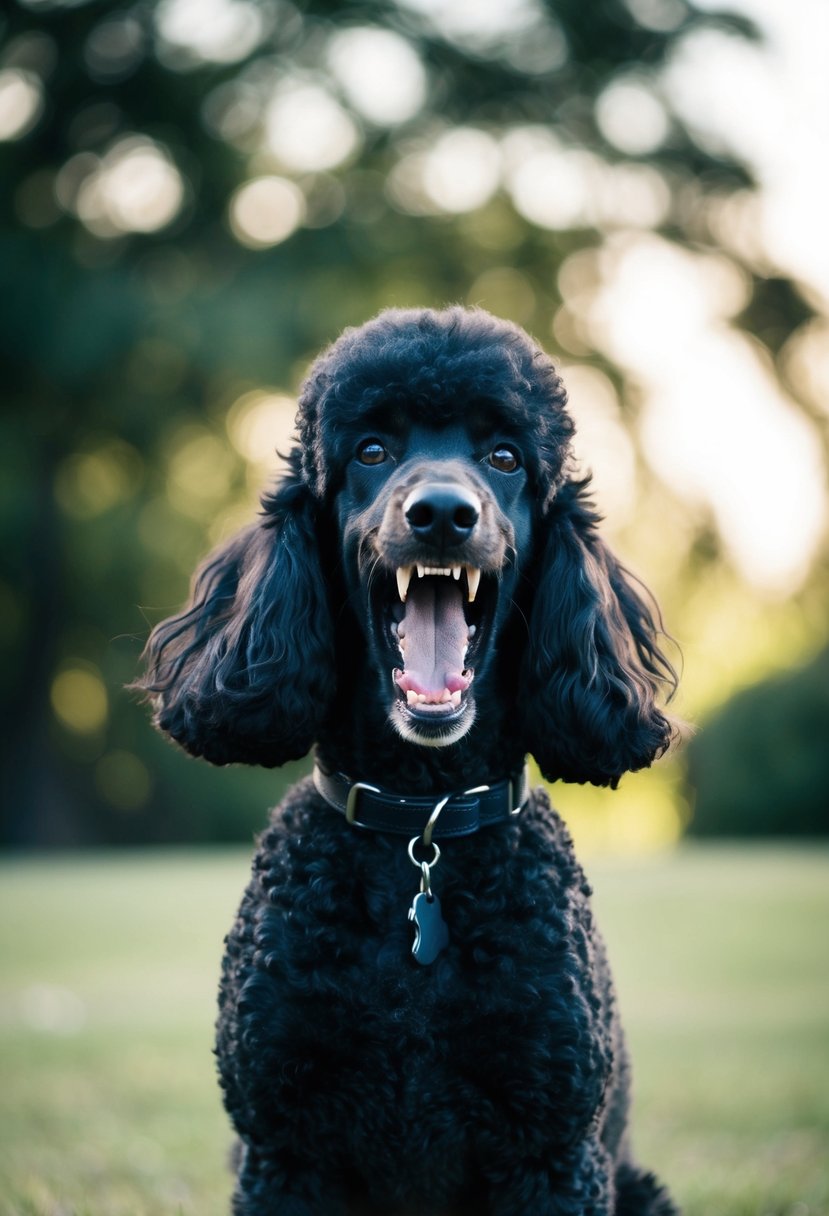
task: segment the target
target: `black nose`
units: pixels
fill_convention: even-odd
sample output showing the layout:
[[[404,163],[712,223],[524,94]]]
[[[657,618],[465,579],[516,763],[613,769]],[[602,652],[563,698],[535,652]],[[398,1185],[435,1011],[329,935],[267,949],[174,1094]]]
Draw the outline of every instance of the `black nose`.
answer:
[[[417,487],[408,497],[403,505],[404,515],[413,533],[419,538],[440,550],[456,546],[468,539],[477,524],[480,514],[480,500],[473,492],[457,485],[444,483],[425,483]]]

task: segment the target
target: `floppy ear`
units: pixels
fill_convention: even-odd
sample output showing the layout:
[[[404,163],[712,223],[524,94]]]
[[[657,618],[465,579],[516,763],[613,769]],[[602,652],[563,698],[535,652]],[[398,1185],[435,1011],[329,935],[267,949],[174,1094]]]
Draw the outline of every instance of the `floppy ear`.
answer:
[[[264,503],[266,515],[213,553],[195,574],[190,601],[182,613],[155,627],[145,649],[146,675],[139,685],[155,704],[155,724],[193,754],[217,764],[239,762],[272,767],[303,756],[310,748],[333,695],[334,663],[332,631],[317,543],[314,503],[307,488],[292,476]]]
[[[527,717],[525,735],[545,778],[615,786],[623,773],[646,767],[667,749],[675,731],[671,720],[656,704],[657,693],[666,689],[671,696],[677,684],[676,672],[658,647],[661,621],[648,592],[619,564],[595,532],[598,520],[584,494],[587,482],[568,484],[551,508],[535,576],[535,588],[529,623],[530,635],[519,686]]]

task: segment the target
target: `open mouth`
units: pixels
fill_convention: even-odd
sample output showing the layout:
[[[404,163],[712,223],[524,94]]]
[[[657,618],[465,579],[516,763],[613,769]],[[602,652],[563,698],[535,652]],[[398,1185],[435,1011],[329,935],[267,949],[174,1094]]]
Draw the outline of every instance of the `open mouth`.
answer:
[[[433,566],[417,564],[396,568],[394,586],[389,578],[373,597],[376,621],[389,648],[398,711],[420,730],[456,722],[466,714],[469,690],[475,676],[475,663],[493,618],[497,592],[497,579],[470,565]]]

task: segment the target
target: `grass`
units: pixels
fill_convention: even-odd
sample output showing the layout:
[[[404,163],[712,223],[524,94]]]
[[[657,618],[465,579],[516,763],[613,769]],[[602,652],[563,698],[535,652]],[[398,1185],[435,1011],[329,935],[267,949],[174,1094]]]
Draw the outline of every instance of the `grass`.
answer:
[[[210,1054],[220,946],[248,873],[246,852],[169,852],[5,860],[0,872],[0,1215],[20,1216],[227,1216],[230,1188],[226,1162],[231,1137],[219,1101]],[[598,915],[609,945],[634,1060],[636,1083],[634,1134],[639,1157],[667,1179],[687,1216],[829,1216],[829,848],[685,847],[678,852],[642,861],[596,860],[589,866]]]

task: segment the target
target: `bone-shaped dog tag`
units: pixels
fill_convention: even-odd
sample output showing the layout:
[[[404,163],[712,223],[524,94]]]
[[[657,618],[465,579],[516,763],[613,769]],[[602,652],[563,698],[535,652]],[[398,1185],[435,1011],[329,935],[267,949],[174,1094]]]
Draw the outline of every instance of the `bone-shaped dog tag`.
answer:
[[[415,896],[407,916],[415,925],[415,938],[412,949],[413,956],[420,965],[430,965],[449,942],[448,928],[441,914],[440,901],[436,895],[420,892]]]

